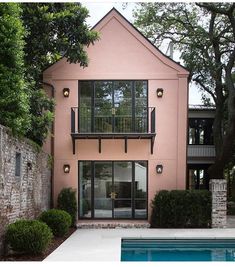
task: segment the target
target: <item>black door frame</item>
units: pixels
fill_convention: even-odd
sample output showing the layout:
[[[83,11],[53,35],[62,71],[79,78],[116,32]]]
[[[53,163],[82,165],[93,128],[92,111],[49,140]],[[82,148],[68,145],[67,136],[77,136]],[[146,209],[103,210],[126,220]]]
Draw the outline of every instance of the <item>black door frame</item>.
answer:
[[[90,162],[91,164],[91,217],[80,217],[80,205],[78,205],[78,219],[81,220],[146,220],[148,217],[148,161],[146,160],[113,160],[115,161],[109,160],[92,160],[94,161],[86,160],[79,160],[78,163],[78,203],[80,203],[80,199],[79,195],[80,191],[80,175],[79,177],[80,169],[80,162]],[[131,204],[132,216],[127,218],[115,218],[114,215],[114,201],[112,201],[112,217],[110,218],[98,217],[94,217],[94,186],[95,168],[94,166],[95,162],[112,162],[112,183],[114,179],[114,162],[131,162],[132,164],[132,176],[131,197]],[[146,200],[145,198],[146,204],[146,217],[142,218],[135,217],[135,201],[139,199],[135,199],[135,162],[145,162],[146,164]]]
[[[208,168],[212,165],[208,163],[203,164],[205,163],[199,163],[201,164],[195,163],[188,163],[187,166],[187,175],[186,188],[188,191],[189,187],[189,171],[190,169],[194,169],[198,171],[199,170],[205,170],[205,172],[206,178],[205,176],[206,182],[206,186],[207,188],[205,189],[209,190],[209,177],[207,172]],[[200,184],[199,186],[200,181],[199,177],[199,173],[197,171],[197,185],[195,190],[199,190]]]

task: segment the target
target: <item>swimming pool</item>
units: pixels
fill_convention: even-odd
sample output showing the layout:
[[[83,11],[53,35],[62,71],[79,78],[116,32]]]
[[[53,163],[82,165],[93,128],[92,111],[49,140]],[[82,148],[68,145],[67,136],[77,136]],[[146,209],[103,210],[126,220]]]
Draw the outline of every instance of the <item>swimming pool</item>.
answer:
[[[121,261],[235,261],[235,239],[141,239],[128,238],[122,239],[121,250]]]

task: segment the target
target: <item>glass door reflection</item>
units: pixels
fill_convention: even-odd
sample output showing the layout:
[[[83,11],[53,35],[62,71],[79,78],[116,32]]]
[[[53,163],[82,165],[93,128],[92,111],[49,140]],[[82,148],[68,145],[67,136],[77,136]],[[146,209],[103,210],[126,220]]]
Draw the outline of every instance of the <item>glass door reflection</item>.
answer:
[[[116,196],[114,200],[114,218],[131,218],[132,216],[132,162],[128,162],[124,161],[126,162],[114,162],[114,176],[113,187],[116,194]]]
[[[130,81],[115,81],[114,84],[114,91],[113,96],[114,100],[113,107],[115,111],[115,114],[114,119],[115,117],[114,126],[114,132],[121,132],[123,133],[132,132],[133,128],[133,124],[132,111],[133,107],[132,92],[132,82]]]
[[[109,184],[112,184],[112,162],[95,162],[94,169],[94,217],[97,218],[112,218],[113,202],[110,196],[112,188]]]

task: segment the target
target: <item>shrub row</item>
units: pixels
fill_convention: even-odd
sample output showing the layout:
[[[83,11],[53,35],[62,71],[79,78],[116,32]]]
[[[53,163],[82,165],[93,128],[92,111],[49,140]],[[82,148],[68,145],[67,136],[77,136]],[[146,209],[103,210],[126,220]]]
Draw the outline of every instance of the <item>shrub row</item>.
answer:
[[[171,191],[163,190],[156,194],[152,202],[152,206],[151,227],[156,228],[203,228],[211,226],[211,192],[204,190],[173,190]]]
[[[10,224],[7,228],[6,237],[6,241],[11,247],[15,251],[28,253],[33,254],[39,254],[43,252],[51,242],[53,235],[51,230],[45,223],[35,220],[19,220],[14,223]]]
[[[6,242],[14,251],[27,253],[28,254],[39,254],[43,252],[51,242],[53,235],[58,236],[64,236],[68,231],[71,224],[71,217],[66,211],[53,209],[51,210],[45,211],[40,215],[39,220],[19,220],[12,224],[8,225],[6,233]]]
[[[71,188],[64,188],[60,193],[58,197],[58,209],[54,209],[42,212],[42,213],[37,220],[19,220],[14,223],[10,224],[7,228],[6,235],[6,243],[11,246],[14,251],[27,253],[32,254],[39,254],[43,252],[51,242],[53,235],[61,237],[65,235],[68,231],[70,226],[75,224],[76,218],[77,209],[76,196],[76,191]]]
[[[51,229],[54,235],[60,237],[64,236],[67,233],[72,222],[70,214],[69,215],[66,211],[55,209],[50,209],[52,210],[45,211],[40,215],[39,220],[47,224]]]
[[[63,188],[58,196],[57,204],[58,202],[58,208],[67,212],[71,215],[72,220],[72,224],[74,225],[76,221],[77,211],[76,191],[71,188]]]

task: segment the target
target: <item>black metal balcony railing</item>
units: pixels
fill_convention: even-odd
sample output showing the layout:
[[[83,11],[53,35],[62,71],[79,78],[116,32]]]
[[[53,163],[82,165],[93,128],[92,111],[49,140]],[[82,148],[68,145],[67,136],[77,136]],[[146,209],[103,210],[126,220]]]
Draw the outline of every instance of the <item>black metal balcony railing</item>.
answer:
[[[151,107],[147,108],[140,108],[136,107],[135,113],[132,113],[129,108],[124,109],[122,108],[98,108],[76,107],[71,107],[71,134],[96,133],[112,134],[113,133],[123,133],[130,134],[134,133],[145,134],[155,134],[155,108]]]

